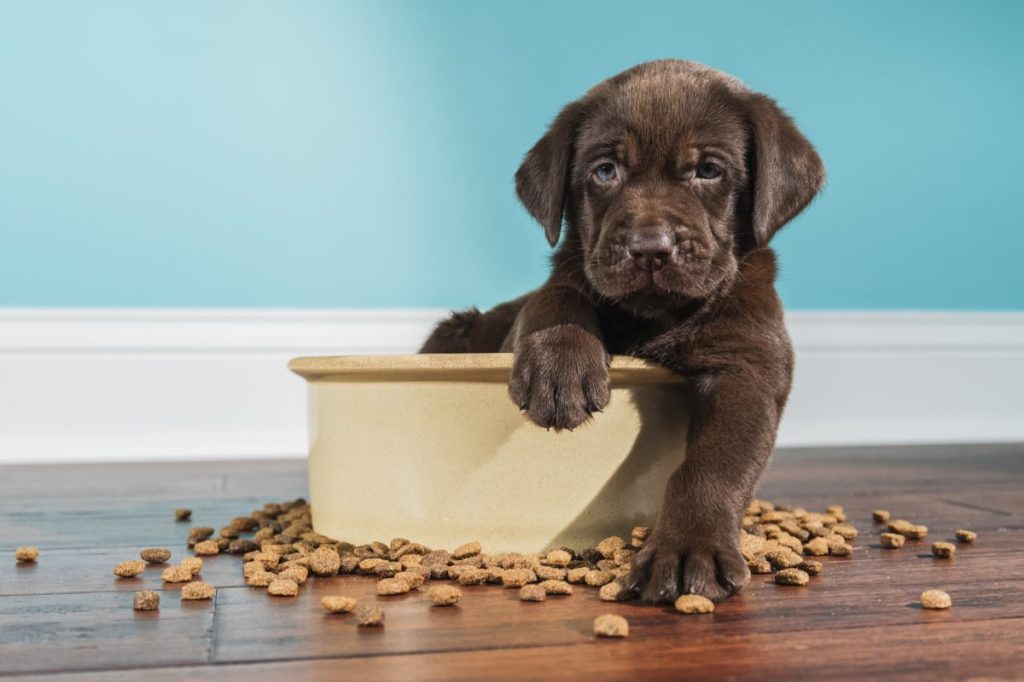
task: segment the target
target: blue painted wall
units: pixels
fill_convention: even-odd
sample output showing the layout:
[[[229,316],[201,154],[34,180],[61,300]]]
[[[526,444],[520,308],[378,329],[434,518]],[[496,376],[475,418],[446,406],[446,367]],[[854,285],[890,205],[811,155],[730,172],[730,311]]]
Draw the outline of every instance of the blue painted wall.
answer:
[[[540,231],[514,201],[511,179],[519,160],[561,105],[603,78],[640,61],[669,56],[695,59],[725,70],[779,99],[818,146],[829,169],[829,187],[811,209],[776,240],[784,263],[780,286],[791,309],[1024,309],[1024,205],[1020,199],[1024,98],[1024,1],[908,1],[546,2],[181,0],[161,3],[132,0],[0,0],[0,305],[83,306],[456,306],[494,303],[538,284],[545,276],[547,248]]]

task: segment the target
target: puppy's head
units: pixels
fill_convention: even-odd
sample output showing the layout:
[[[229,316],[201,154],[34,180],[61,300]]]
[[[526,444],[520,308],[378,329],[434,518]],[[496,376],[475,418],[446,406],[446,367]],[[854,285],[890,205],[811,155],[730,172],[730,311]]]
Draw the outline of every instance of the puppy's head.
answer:
[[[600,84],[561,112],[545,135],[528,153],[516,176],[517,195],[543,228],[552,247],[559,241],[564,216],[575,248],[581,249],[584,272],[598,294],[635,309],[657,308],[676,302],[707,298],[733,282],[743,253],[767,243],[773,234],[807,205],[824,182],[824,167],[812,146],[771,99],[749,90],[733,78],[693,62],[667,60],[641,64]]]

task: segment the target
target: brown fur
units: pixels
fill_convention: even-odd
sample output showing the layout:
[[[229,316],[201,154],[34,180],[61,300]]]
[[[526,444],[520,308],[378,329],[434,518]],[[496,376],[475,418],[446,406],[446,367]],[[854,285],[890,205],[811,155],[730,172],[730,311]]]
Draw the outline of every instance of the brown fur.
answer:
[[[609,354],[627,354],[647,359],[691,379],[692,407],[687,459],[669,479],[660,521],[632,566],[631,588],[649,602],[671,601],[681,593],[697,593],[719,601],[741,589],[751,575],[736,546],[743,511],[769,458],[791,383],[793,356],[775,287],[775,255],[767,245],[773,234],[805,207],[824,184],[824,169],[812,146],[771,99],[749,90],[733,78],[693,62],[668,60],[642,64],[602,83],[562,110],[545,136],[529,151],[516,176],[517,192],[554,247],[567,227],[549,278],[539,289],[484,313],[471,309],[440,324],[422,352],[514,352],[509,394],[531,420],[543,427],[573,429],[607,405]]]

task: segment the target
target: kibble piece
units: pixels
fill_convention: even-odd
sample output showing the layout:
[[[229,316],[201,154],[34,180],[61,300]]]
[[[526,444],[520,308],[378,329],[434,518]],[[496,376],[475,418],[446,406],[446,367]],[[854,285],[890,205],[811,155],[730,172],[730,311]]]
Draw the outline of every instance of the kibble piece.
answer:
[[[502,575],[502,584],[506,587],[521,587],[527,584],[536,582],[537,578],[536,574],[530,568],[515,568],[505,570]]]
[[[852,547],[844,542],[837,542],[835,543],[829,543],[829,555],[837,557],[848,557],[852,555],[853,549]]]
[[[260,573],[266,572],[266,570],[262,563],[255,561],[251,561],[243,564],[243,577],[248,578],[253,575]]]
[[[189,528],[188,537],[188,542],[191,547],[198,542],[208,539],[214,534],[214,529],[211,527],[194,526]]]
[[[795,568],[786,568],[775,573],[775,583],[780,585],[799,586],[806,585],[809,581],[809,575],[802,570]]]
[[[823,565],[820,561],[805,559],[797,568],[812,576],[819,575],[823,569]]]
[[[140,560],[129,560],[131,561],[120,562],[113,570],[114,574],[120,577],[134,577],[143,573],[147,564]]]
[[[914,524],[902,519],[896,519],[898,520],[893,520],[888,523],[888,531],[904,535],[914,527]]]
[[[16,561],[20,563],[31,563],[37,561],[39,554],[39,550],[35,547],[24,546],[16,548],[15,553]]]
[[[323,596],[320,603],[322,607],[331,613],[347,613],[352,611],[357,605],[357,600],[347,596],[335,595]]]
[[[150,611],[159,609],[160,596],[158,592],[147,590],[135,592],[133,603],[133,609],[139,611]]]
[[[441,607],[448,606],[452,606],[458,604],[462,595],[461,591],[451,585],[439,584],[431,587],[428,591],[427,596],[432,605]]]
[[[591,587],[600,587],[612,581],[616,577],[615,574],[610,571],[591,570],[585,577],[584,582]]]
[[[171,550],[164,548],[147,548],[140,551],[140,558],[144,561],[151,564],[162,564],[167,562],[171,556]]]
[[[599,598],[604,601],[619,601],[623,600],[628,596],[628,592],[623,584],[617,581],[613,581],[602,586],[599,591]]]
[[[395,574],[394,579],[405,581],[409,586],[411,590],[421,586],[425,583],[426,578],[422,573],[415,571],[403,571]]]
[[[770,574],[773,569],[771,564],[767,558],[763,556],[753,558],[755,559],[748,563],[748,567],[752,574]]]
[[[949,594],[941,590],[928,590],[921,594],[920,599],[922,607],[926,609],[946,609],[951,607],[952,601]]]
[[[624,617],[613,614],[604,614],[595,618],[593,625],[594,634],[599,637],[620,638],[628,637],[629,633],[629,627],[628,622]]]
[[[977,534],[972,531],[964,529],[959,529],[955,531],[955,535],[957,540],[962,543],[973,543],[977,538]]]
[[[815,537],[803,545],[803,554],[810,556],[823,556],[829,554],[829,546],[827,541],[822,537]]]
[[[181,600],[201,600],[210,599],[214,597],[216,591],[214,587],[206,582],[190,582],[184,585],[181,590]]]
[[[315,574],[319,576],[329,576],[337,574],[341,566],[341,558],[337,551],[327,546],[316,548],[309,557],[309,569]]]
[[[624,548],[626,543],[621,537],[615,536],[610,536],[598,543],[597,550],[604,559],[612,559],[616,551]]]
[[[801,556],[788,549],[781,549],[767,552],[765,556],[774,568],[779,569],[793,568],[799,565],[804,560]]]
[[[480,554],[481,550],[481,546],[479,542],[475,541],[457,547],[451,554],[452,558],[457,560],[466,558]]]
[[[386,578],[376,582],[376,588],[377,594],[386,596],[404,594],[410,591],[411,588],[409,582],[398,578]]]
[[[482,569],[471,566],[467,566],[465,570],[458,574],[458,581],[460,585],[469,586],[486,584],[490,576],[489,570]]]
[[[539,583],[539,585],[548,595],[573,595],[573,586],[562,580],[549,579]]]
[[[567,576],[567,569],[541,565],[538,565],[533,569],[539,580],[564,580]]]
[[[181,522],[190,520],[192,513],[192,509],[182,508],[178,508],[174,510],[174,514],[175,520]]]
[[[193,573],[187,568],[178,564],[178,566],[171,566],[163,570],[161,577],[163,581],[171,583],[181,583],[191,581]]]
[[[927,536],[928,532],[927,526],[921,525],[913,525],[905,534],[908,539],[919,540]]]
[[[704,614],[713,612],[715,608],[714,603],[710,600],[703,596],[695,594],[686,594],[677,598],[674,605],[676,610],[682,613],[689,614]]]
[[[883,547],[890,549],[897,549],[903,546],[906,538],[902,535],[897,533],[882,533],[879,539]]]
[[[569,564],[573,557],[566,550],[556,549],[547,553],[545,558],[548,565],[553,567],[564,568]]]
[[[359,626],[368,627],[376,627],[383,626],[384,622],[384,611],[378,607],[370,606],[362,606],[357,609],[356,614],[356,621]]]
[[[259,546],[256,541],[248,539],[235,539],[229,543],[227,551],[232,554],[244,554],[259,549]]]
[[[838,534],[846,540],[854,540],[859,534],[857,530],[854,526],[847,524],[838,524],[832,527],[833,533]]]
[[[277,579],[276,575],[270,572],[264,570],[246,577],[246,584],[251,587],[268,587],[270,583]]]
[[[536,602],[543,602],[546,598],[547,592],[540,584],[528,584],[520,588],[519,597],[521,601]]]
[[[215,540],[206,540],[195,543],[194,550],[197,555],[203,556],[207,556],[219,554],[220,550],[219,542]]]
[[[591,569],[586,566],[580,566],[580,567],[568,569],[566,578],[569,583],[576,584],[584,582],[587,574],[591,572]]]
[[[872,512],[873,520],[877,523],[884,523],[888,522],[891,513],[887,510],[876,510]]]
[[[271,581],[268,587],[268,593],[275,596],[294,596],[298,595],[299,587],[295,581],[287,579],[282,579],[278,578]]]
[[[939,558],[952,558],[956,551],[956,546],[948,542],[937,542],[932,544],[931,550],[933,555]]]
[[[193,576],[199,574],[203,566],[203,560],[198,557],[185,557],[180,561],[180,566],[188,570]]]
[[[304,584],[308,577],[308,570],[304,567],[295,565],[283,570],[278,573],[279,578],[291,580],[300,585]]]

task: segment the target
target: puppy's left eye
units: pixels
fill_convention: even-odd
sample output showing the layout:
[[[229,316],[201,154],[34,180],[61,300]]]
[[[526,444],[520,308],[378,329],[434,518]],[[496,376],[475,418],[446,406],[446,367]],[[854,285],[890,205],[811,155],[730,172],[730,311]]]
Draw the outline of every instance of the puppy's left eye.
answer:
[[[617,171],[615,163],[605,162],[596,167],[593,172],[594,177],[601,182],[607,183],[613,181],[617,176]]]
[[[699,164],[696,169],[696,178],[707,180],[716,179],[722,176],[724,172],[723,168],[714,162],[706,161]]]

